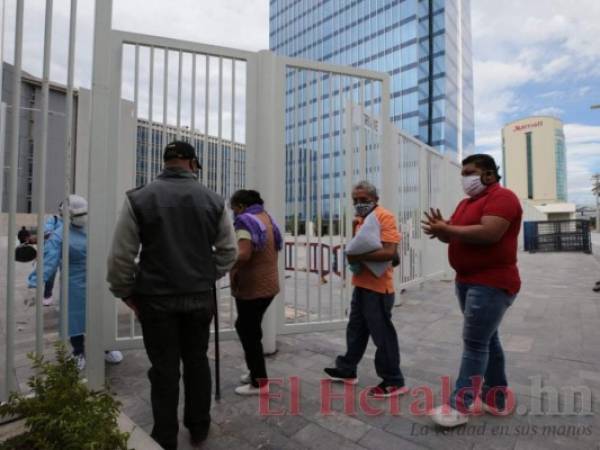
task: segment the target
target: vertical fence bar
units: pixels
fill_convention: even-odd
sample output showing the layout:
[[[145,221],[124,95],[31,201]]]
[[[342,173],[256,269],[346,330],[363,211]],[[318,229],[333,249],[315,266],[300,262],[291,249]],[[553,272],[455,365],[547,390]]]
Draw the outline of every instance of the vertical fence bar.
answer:
[[[158,153],[160,153],[165,147],[169,141],[168,134],[168,129],[167,125],[168,121],[168,78],[169,54],[169,50],[166,46],[164,49],[163,86],[163,126],[162,132],[161,147]]]
[[[308,113],[306,135],[306,151],[305,160],[306,167],[305,171],[306,179],[306,210],[305,225],[306,253],[306,296],[305,294],[306,303],[307,321],[310,322],[310,277],[311,247],[312,241],[311,237],[312,231],[311,227],[312,221],[312,153],[311,147],[312,145],[312,84],[314,76],[314,72],[309,72],[310,75],[307,76],[307,93],[306,108]]]
[[[366,134],[364,115],[365,113],[365,80],[361,78],[359,85],[359,106],[360,110],[359,141],[359,147],[358,151],[359,161],[359,179],[367,179],[367,163]]]
[[[202,158],[202,182],[204,186],[207,186],[207,173],[209,169],[208,166],[208,156],[209,152],[208,148],[209,140],[208,142],[209,130],[209,108],[210,104],[209,100],[210,78],[210,57],[207,55],[205,55],[205,99],[204,112],[205,116],[204,131],[204,142]]]
[[[181,50],[179,50],[178,55],[179,55],[178,62],[178,73],[177,96],[177,104],[176,127],[176,137],[178,140],[181,139],[181,102],[182,80],[182,72],[183,54]]]
[[[370,142],[366,157],[366,164],[367,172],[378,170],[375,168],[379,168],[380,174],[382,169],[382,158],[377,159],[377,155],[381,155],[382,143],[376,140],[378,136],[373,130],[369,130]],[[369,113],[373,121],[378,120],[376,119],[375,96],[375,81],[371,79],[369,83],[370,97],[370,104]],[[384,119],[382,115],[379,122],[379,126],[382,133],[380,137],[383,138],[383,128],[388,118]],[[383,177],[380,176],[381,183],[383,183]],[[381,101],[383,104],[383,97]]]
[[[232,58],[231,63],[232,67],[231,78],[231,127],[228,166],[228,174],[229,178],[228,183],[228,199],[234,194],[234,172],[235,150],[235,92],[236,72],[235,70],[236,60]],[[234,300],[232,295],[230,294],[229,298],[230,320],[230,326],[234,328]]]
[[[419,209],[417,213],[417,217],[420,218],[426,209],[428,193],[428,151],[424,144],[421,144],[419,151],[419,177],[418,181],[419,191]],[[425,251],[424,235],[419,235],[418,229],[415,229],[415,235],[419,237],[419,272],[418,276],[421,280],[425,271],[425,263],[424,259]],[[417,219],[412,221],[418,223]]]
[[[353,121],[353,79],[349,76],[349,83],[348,96],[345,103],[344,145],[345,149],[346,179],[345,178],[346,190],[346,195],[345,202],[343,207],[345,224],[344,245],[344,250],[346,244],[352,236],[353,230],[351,213],[347,212],[350,207],[352,188],[354,183],[355,165],[355,151]],[[350,293],[350,278],[346,275],[344,286],[346,292]]]
[[[223,174],[222,172],[223,156],[222,133],[223,121],[222,114],[223,116],[223,58],[219,56],[218,77],[218,133],[217,137],[218,139],[216,155],[216,163],[217,161],[216,173],[217,177],[216,182],[216,191],[219,195],[223,195],[223,182],[222,178]]]
[[[294,181],[292,186],[294,192],[293,196],[294,200],[294,244],[293,248],[294,266],[294,323],[297,323],[298,313],[298,249],[298,225],[299,203],[301,192],[300,175],[301,177],[301,166],[299,162],[299,125],[300,83],[300,73],[299,69],[294,69],[294,84],[295,88],[294,93],[295,98],[294,105],[294,133],[293,158],[293,164],[292,169],[296,173],[292,177]]]
[[[154,141],[153,137],[154,131],[153,121],[154,79],[154,46],[150,46],[149,69],[149,95],[148,118],[148,128],[147,133],[148,147],[146,150],[146,161],[147,165],[146,169],[147,173],[146,178],[146,184],[151,181],[152,173],[153,159]]]
[[[0,20],[0,63],[1,61],[3,64],[4,58],[5,24],[6,22],[5,17],[6,19],[6,0],[2,0],[2,7],[1,12],[2,16]],[[3,85],[3,70],[0,70],[0,87],[4,86]],[[2,164],[4,164],[4,160],[2,160]],[[3,185],[1,185],[0,189],[2,189]],[[1,95],[0,98],[1,101]],[[1,190],[0,193],[1,195]]]
[[[215,190],[219,195],[224,196],[223,169],[222,165],[224,160],[223,156],[223,142],[222,138],[223,126],[223,57],[218,57],[218,109],[217,124],[218,128],[217,133],[217,139],[215,159],[216,161],[216,179]],[[221,304],[221,289],[217,289],[217,301]],[[233,308],[230,307],[230,320],[232,321]],[[221,281],[216,284],[220,287]],[[230,301],[230,306],[232,306],[232,301]]]
[[[236,72],[235,70],[236,60],[233,59],[231,60],[232,66],[231,98],[231,143],[229,155],[229,194],[228,192],[229,198],[233,193],[235,188],[234,181],[234,176],[235,134],[235,88]]]
[[[139,46],[137,43],[134,48],[134,107],[135,119],[137,120],[139,113],[139,67],[140,63]],[[137,167],[137,138],[136,140],[136,152],[135,157],[136,165]]]
[[[4,175],[5,153],[6,115],[6,103],[2,101],[1,94],[0,96],[0,122],[0,163],[2,170],[0,170],[0,202],[2,201],[4,188]],[[6,13],[6,0],[2,0],[2,4],[0,24],[0,62],[4,62],[4,52]],[[0,70],[0,89],[3,85],[3,70]],[[0,389],[0,402],[2,399],[2,392]]]
[[[36,318],[35,322],[36,330],[35,348],[37,356],[42,356],[44,348],[44,322],[43,309],[44,287],[44,259],[45,233],[46,188],[47,143],[48,133],[49,98],[49,85],[51,52],[53,0],[46,0],[45,9],[44,41],[43,58],[41,113],[41,131],[40,141],[36,148],[36,160],[38,184],[37,195],[38,199],[37,210],[37,244],[38,248],[36,272],[37,281],[36,292]]]
[[[195,139],[196,111],[196,81],[197,77],[196,72],[197,54],[192,52],[192,64],[191,87],[191,98],[190,96],[191,104],[191,116],[190,127],[192,146],[193,144],[195,148]]]
[[[14,76],[12,86],[13,91],[12,104],[12,114],[10,152],[10,162],[8,192],[8,245],[7,268],[6,313],[6,353],[5,382],[3,398],[8,398],[8,393],[17,389],[14,363],[15,325],[15,261],[13,256],[15,251],[16,219],[17,197],[17,181],[20,108],[21,91],[23,32],[24,0],[17,0],[16,7],[15,39],[14,52]]]
[[[320,322],[322,318],[322,299],[321,286],[323,278],[322,243],[322,163],[323,146],[322,137],[322,119],[323,115],[322,106],[322,97],[323,93],[322,84],[322,72],[316,73],[317,79],[317,144],[316,148],[317,152],[316,159],[316,194],[317,250],[316,254],[318,277],[317,285],[318,319]]]
[[[77,0],[71,0],[70,9],[70,14],[67,82],[65,126],[65,166],[64,164],[65,175],[63,207],[63,211],[67,211],[71,189],[72,152],[73,146],[73,121],[74,71],[76,42]],[[69,276],[69,239],[70,219],[69,214],[63,214],[63,238],[62,247],[61,286],[61,318],[60,322],[61,326],[61,339],[66,343],[69,337],[68,332]]]
[[[329,319],[333,321],[333,284],[335,275],[333,268],[333,251],[334,247],[333,234],[333,211],[334,171],[335,171],[334,160],[335,149],[333,133],[334,123],[333,85],[333,73],[330,71],[328,81],[328,89],[329,95],[328,102],[329,116],[328,114],[329,126],[328,138],[329,148],[329,162],[328,160],[329,176],[328,216],[329,222],[329,262],[328,260],[330,278],[329,283]]]
[[[138,111],[139,103],[139,45],[135,43],[134,71],[134,107],[135,119],[137,119],[139,115]],[[134,339],[135,333],[135,316],[132,310],[128,309],[129,323],[129,337]],[[118,315],[119,309],[118,306],[115,310],[115,319],[117,325],[115,329],[118,338]],[[136,132],[135,154],[136,168],[137,169],[138,154],[137,149],[138,147],[137,136]]]

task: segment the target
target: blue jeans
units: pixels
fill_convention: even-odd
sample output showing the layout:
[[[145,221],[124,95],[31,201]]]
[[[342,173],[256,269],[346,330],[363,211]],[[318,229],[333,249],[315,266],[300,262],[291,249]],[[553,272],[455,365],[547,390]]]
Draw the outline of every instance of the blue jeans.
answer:
[[[345,355],[336,357],[336,368],[355,374],[357,366],[365,352],[370,335],[376,347],[375,360],[376,373],[384,382],[398,386],[404,386],[405,382],[400,367],[400,355],[397,334],[391,319],[391,314],[395,299],[394,294],[383,294],[355,286],[353,293],[349,318],[346,332],[347,346],[347,351]]]
[[[499,339],[498,328],[506,311],[513,303],[515,296],[501,289],[480,285],[456,283],[456,292],[464,318],[463,331],[463,339],[464,347],[459,375],[453,392],[450,399],[450,406],[464,413],[473,402],[480,387],[482,399],[493,406],[504,408],[505,394],[507,383],[504,353]],[[492,398],[488,399],[488,394],[493,388]]]

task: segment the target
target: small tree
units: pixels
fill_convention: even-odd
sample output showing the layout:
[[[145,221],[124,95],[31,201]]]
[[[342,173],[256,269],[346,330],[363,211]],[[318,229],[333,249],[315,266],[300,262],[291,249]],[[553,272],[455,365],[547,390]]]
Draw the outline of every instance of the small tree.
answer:
[[[0,406],[0,417],[12,415],[24,417],[27,432],[0,445],[0,450],[80,450],[127,450],[128,433],[119,432],[117,421],[120,404],[109,393],[92,391],[81,381],[75,361],[62,343],[56,343],[56,362],[46,362],[42,356],[27,355],[33,362],[34,375],[29,379],[28,383],[34,395],[26,397],[20,394],[12,393],[7,403]]]

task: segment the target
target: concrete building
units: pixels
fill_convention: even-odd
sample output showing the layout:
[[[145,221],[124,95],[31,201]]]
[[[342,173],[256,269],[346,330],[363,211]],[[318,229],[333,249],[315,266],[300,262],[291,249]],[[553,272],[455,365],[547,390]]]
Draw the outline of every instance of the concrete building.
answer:
[[[474,121],[470,5],[470,0],[359,0],[355,1],[337,0],[310,1],[298,0],[270,0],[270,48],[277,54],[375,70],[389,73],[391,80],[391,96],[390,119],[396,126],[444,153],[449,153],[457,159],[474,151]]]
[[[546,116],[533,116],[509,123],[502,130],[502,164],[503,182],[505,186],[515,192],[519,198],[529,200],[536,204],[566,202],[567,195],[566,149],[562,122],[557,118]]]
[[[136,186],[146,184],[149,174],[152,179],[161,170],[162,164],[162,152],[165,144],[177,139],[190,142],[196,149],[200,162],[205,164],[202,170],[206,170],[206,186],[216,192],[221,185],[222,194],[227,197],[231,190],[241,189],[245,183],[245,175],[246,147],[244,143],[237,142],[212,136],[206,136],[196,130],[192,132],[189,127],[183,127],[178,131],[177,127],[170,125],[166,125],[166,136],[164,123],[152,122],[152,142],[150,142],[150,129],[148,119],[137,119],[136,158]],[[216,183],[219,176],[221,183]],[[205,145],[208,150],[205,155]],[[233,160],[233,167],[229,170]],[[221,167],[217,168],[220,161]]]
[[[162,149],[167,142],[176,139],[177,127],[166,125],[166,139],[164,135],[165,126],[161,123],[152,123],[153,137],[150,143],[148,120],[136,119],[133,102],[122,100],[120,140],[119,150],[123,153],[120,159],[117,191],[121,197],[125,190],[147,183],[149,162],[151,179],[162,169]],[[41,143],[41,79],[25,72],[22,76],[17,185],[17,213],[30,214],[37,212],[37,171],[35,154]],[[182,128],[180,137],[196,147],[200,160],[206,163],[206,182],[209,189],[217,190],[219,176],[225,193],[243,186],[245,161],[245,144],[226,140],[211,136],[206,139],[203,134]],[[56,213],[58,205],[64,197],[66,130],[66,87],[51,82],[49,100],[46,181],[46,213]],[[89,89],[79,88],[74,93],[74,103],[72,132],[73,140],[71,178],[71,192],[88,198],[89,149],[91,104],[91,93]],[[4,145],[0,147],[0,160],[2,167],[0,174],[0,213],[8,210],[8,169],[10,156],[13,66],[4,62],[2,82],[2,101],[4,105],[0,110],[0,136],[4,135]],[[230,184],[230,155],[233,155],[233,180],[239,180]],[[208,151],[204,160],[205,143]],[[220,161],[222,167],[216,169]],[[217,158],[219,152],[223,157]]]
[[[41,79],[23,71],[21,94],[18,162],[17,213],[31,213],[37,211],[37,169],[34,154],[41,144]],[[66,87],[52,82],[49,91],[49,106],[45,200],[48,213],[56,212],[58,204],[64,197],[64,181],[65,176],[64,157],[67,133],[65,112],[66,108]],[[2,92],[1,96],[4,106],[4,120],[0,126],[4,132],[4,143],[0,150],[0,162],[2,166],[2,173],[0,177],[0,211],[6,212],[8,205],[8,171],[10,152],[12,113],[12,85],[14,77],[13,66],[3,62]],[[71,125],[73,136],[73,147],[77,147],[76,128],[76,118],[78,114],[78,94],[74,93],[73,125]],[[74,169],[76,159],[75,154],[72,161]]]
[[[576,218],[576,204],[567,202],[566,148],[562,122],[556,118],[548,116],[532,116],[507,124],[502,130],[502,183],[520,198],[523,206],[523,221],[571,220]]]

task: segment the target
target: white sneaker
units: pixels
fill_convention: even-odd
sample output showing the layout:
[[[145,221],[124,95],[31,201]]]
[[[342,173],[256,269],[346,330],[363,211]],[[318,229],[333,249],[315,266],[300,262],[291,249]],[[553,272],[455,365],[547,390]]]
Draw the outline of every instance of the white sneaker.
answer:
[[[52,306],[54,303],[54,298],[52,297],[48,297],[50,298],[44,298],[42,304],[43,302],[43,306]]]
[[[240,378],[240,382],[245,385],[250,384],[251,384],[251,374],[249,373],[244,373]]]
[[[246,384],[235,388],[235,393],[239,395],[246,396],[259,395],[260,393],[260,389],[261,388],[252,386],[252,384]]]
[[[508,409],[506,407],[502,409],[494,408],[496,407],[491,406],[484,402],[482,402],[482,408],[484,412],[492,415],[501,417],[508,416],[512,415],[514,412],[516,408]]]
[[[454,409],[447,405],[443,405],[433,409],[429,414],[433,422],[443,427],[450,428],[466,424],[469,418],[467,415],[460,412]]]
[[[85,369],[86,363],[85,355],[84,354],[80,354],[78,355],[73,355],[73,357],[75,360],[77,367],[79,371],[83,371]]]
[[[121,352],[119,351],[109,351],[105,353],[105,361],[110,364],[118,364],[123,360],[123,356]]]
[[[475,405],[478,401],[481,406],[479,410],[491,415],[502,417],[511,415],[515,412],[516,408],[513,404],[513,408],[509,410],[505,407],[501,409],[495,407],[487,404],[487,403],[481,400],[481,398],[477,398],[477,399],[469,408],[469,412],[476,413],[475,409]]]

